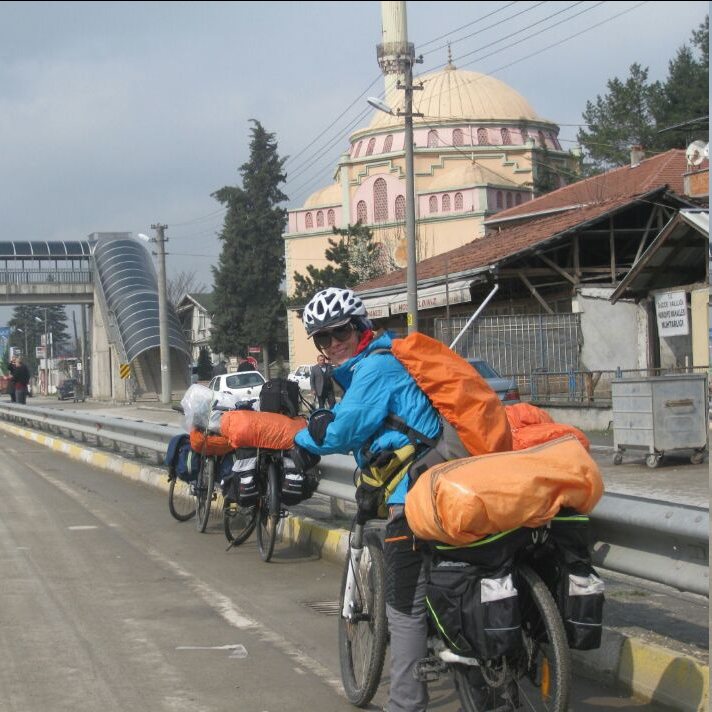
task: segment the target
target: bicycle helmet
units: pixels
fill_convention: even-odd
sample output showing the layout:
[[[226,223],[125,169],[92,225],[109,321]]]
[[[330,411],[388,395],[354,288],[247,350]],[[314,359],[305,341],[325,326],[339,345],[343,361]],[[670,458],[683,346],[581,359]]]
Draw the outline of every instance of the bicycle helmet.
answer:
[[[309,301],[304,310],[302,319],[309,339],[317,332],[327,328],[339,326],[348,322],[355,318],[358,323],[364,322],[367,314],[366,309],[362,301],[352,290],[333,287],[329,287],[320,291]]]

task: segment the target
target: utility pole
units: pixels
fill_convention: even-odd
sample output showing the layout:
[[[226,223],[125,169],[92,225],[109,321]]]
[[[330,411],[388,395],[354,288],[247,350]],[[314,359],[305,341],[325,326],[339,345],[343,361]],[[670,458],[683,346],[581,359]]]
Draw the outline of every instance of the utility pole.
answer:
[[[168,337],[168,324],[165,255],[165,243],[167,239],[163,233],[168,226],[158,223],[151,226],[156,232],[155,240],[157,251],[158,295],[159,319],[160,366],[161,374],[161,403],[170,405],[172,393],[170,369],[170,357]]]

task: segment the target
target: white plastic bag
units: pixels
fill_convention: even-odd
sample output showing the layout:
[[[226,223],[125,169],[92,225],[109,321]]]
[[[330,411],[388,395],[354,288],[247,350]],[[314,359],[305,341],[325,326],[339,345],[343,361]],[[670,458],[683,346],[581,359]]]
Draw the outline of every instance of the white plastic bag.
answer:
[[[206,430],[212,402],[215,394],[212,390],[203,385],[195,384],[189,387],[181,400],[181,404],[184,414],[184,422],[183,426],[186,432],[190,432],[194,429]]]

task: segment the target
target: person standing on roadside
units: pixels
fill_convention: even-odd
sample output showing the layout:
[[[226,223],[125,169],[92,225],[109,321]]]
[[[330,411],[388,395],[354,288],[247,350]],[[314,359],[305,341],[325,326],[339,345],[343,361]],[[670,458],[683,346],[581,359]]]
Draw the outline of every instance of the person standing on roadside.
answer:
[[[324,354],[319,354],[317,358],[317,364],[311,367],[310,372],[310,384],[312,395],[318,399],[318,407],[321,408],[327,407],[326,403],[331,410],[335,404],[335,398],[334,387],[332,379],[333,367],[329,362],[328,364]]]
[[[15,401],[19,404],[25,404],[28,392],[30,377],[30,373],[28,368],[24,363],[21,357],[17,356],[14,360],[14,369],[11,368],[15,389]]]

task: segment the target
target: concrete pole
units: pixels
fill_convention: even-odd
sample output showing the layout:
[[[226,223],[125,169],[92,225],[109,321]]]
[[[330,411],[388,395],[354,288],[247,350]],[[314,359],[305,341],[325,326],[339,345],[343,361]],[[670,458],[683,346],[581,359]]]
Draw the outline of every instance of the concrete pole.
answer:
[[[157,249],[158,292],[159,314],[159,335],[161,379],[161,403],[170,405],[172,396],[170,365],[170,357],[168,337],[168,321],[165,258],[165,239],[164,230],[169,226],[158,223],[151,226],[156,232],[155,242]]]
[[[407,254],[407,303],[408,313],[407,317],[408,333],[418,332],[417,275],[417,258],[415,220],[414,152],[413,143],[413,77],[412,64],[413,56],[406,59],[404,116],[405,120],[405,161],[406,183],[406,222]]]
[[[44,307],[44,335],[45,347],[44,351],[45,363],[45,391],[44,395],[49,395],[49,364],[48,323],[48,312],[47,307]]]

